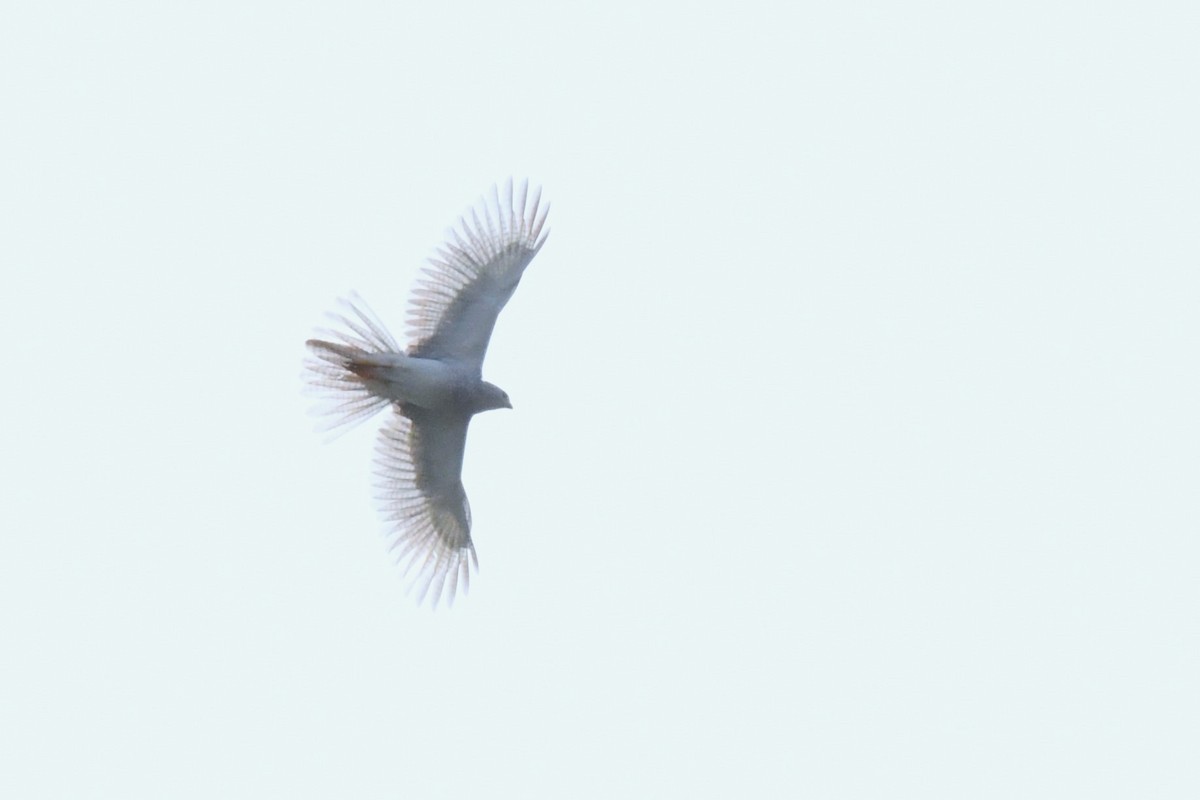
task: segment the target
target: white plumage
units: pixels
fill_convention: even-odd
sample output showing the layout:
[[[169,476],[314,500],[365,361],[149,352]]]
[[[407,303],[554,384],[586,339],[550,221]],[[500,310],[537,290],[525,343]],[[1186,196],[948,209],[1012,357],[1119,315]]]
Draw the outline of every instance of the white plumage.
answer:
[[[530,194],[525,182],[515,191],[511,180],[499,191],[496,187],[466,214],[421,274],[410,301],[408,324],[412,344],[404,351],[357,294],[341,300],[341,311],[329,315],[338,324],[306,342],[310,353],[304,362],[308,390],[319,398],[313,412],[324,416],[323,430],[343,430],[390,406],[391,414],[379,434],[375,457],[376,496],[395,554],[418,593],[418,603],[430,596],[435,607],[443,596],[451,603],[460,588],[465,591],[477,560],[471,536],[471,516],[461,474],[468,425],[474,413],[512,406],[506,393],[482,379],[482,363],[498,315],[515,290],[526,267],[545,243],[547,205],[540,204],[540,189]]]

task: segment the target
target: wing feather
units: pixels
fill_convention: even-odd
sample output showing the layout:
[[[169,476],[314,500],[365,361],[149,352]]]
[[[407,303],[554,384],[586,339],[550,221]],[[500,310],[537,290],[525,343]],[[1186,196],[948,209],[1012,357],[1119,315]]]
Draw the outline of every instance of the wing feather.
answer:
[[[391,549],[421,603],[428,595],[435,609],[443,596],[450,605],[458,592],[468,590],[471,567],[479,568],[470,532],[471,524],[469,504],[460,478],[469,416],[456,413],[439,413],[407,405],[397,408],[381,430],[376,449],[376,498],[391,541]]]
[[[421,273],[413,293],[408,316],[408,331],[412,340],[409,355],[455,361],[479,371],[498,315],[512,295],[526,267],[542,247],[550,230],[544,226],[549,206],[541,203],[539,187],[531,195],[526,181],[515,191],[510,179],[502,191],[496,187],[464,216]]]

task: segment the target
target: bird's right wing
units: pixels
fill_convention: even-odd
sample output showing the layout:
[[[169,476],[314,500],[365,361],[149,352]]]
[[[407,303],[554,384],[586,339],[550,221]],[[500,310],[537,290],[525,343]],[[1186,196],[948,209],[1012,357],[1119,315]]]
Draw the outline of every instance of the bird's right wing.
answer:
[[[510,180],[501,191],[496,188],[462,219],[451,233],[451,240],[441,247],[422,273],[414,290],[409,312],[410,355],[456,362],[479,372],[497,317],[515,290],[526,267],[542,247],[548,233],[545,224],[548,205],[540,204],[540,189],[535,189],[531,197],[524,182],[515,192]]]
[[[428,593],[435,608],[444,595],[451,604],[460,586],[466,592],[472,566],[479,568],[470,532],[472,518],[460,476],[470,415],[434,412],[411,405],[398,406],[380,432],[376,450],[376,491],[380,511],[387,524],[391,546],[422,603]]]

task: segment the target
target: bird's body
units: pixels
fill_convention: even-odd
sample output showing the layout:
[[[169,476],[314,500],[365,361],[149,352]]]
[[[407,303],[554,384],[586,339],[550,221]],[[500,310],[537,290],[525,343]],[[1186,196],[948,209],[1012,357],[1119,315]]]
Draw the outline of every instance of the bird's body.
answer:
[[[525,269],[544,243],[546,206],[539,207],[540,192],[529,197],[524,185],[515,194],[510,181],[502,194],[495,190],[463,219],[422,275],[410,303],[409,324],[413,342],[404,352],[362,300],[355,296],[342,300],[343,312],[331,315],[339,327],[322,331],[325,338],[309,340],[305,368],[310,390],[323,400],[314,411],[328,416],[327,429],[353,425],[388,407],[393,411],[381,431],[376,450],[377,499],[400,560],[412,574],[421,599],[431,592],[434,606],[444,594],[451,602],[459,586],[466,587],[476,556],[470,533],[471,517],[461,475],[467,428],[472,415],[487,410],[512,407],[506,392],[482,379],[482,363],[497,316],[515,290]]]
[[[370,394],[401,406],[412,405],[431,410],[456,408],[461,411],[472,413],[504,406],[487,406],[487,385],[475,371],[454,363],[393,352],[366,352],[350,346],[310,339],[306,344],[325,361],[334,359],[359,380]]]

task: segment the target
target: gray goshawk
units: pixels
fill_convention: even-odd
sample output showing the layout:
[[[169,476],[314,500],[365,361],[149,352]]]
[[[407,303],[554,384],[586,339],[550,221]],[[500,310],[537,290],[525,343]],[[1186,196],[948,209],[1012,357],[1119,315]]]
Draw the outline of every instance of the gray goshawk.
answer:
[[[376,498],[394,551],[421,604],[428,595],[434,608],[444,596],[449,605],[460,588],[466,592],[472,566],[479,568],[471,533],[471,515],[461,476],[467,430],[474,413],[512,406],[506,392],[482,379],[482,363],[498,315],[515,290],[524,271],[546,240],[548,204],[540,204],[540,188],[531,192],[524,181],[515,191],[511,180],[501,189],[495,187],[462,217],[419,276],[407,315],[410,346],[403,350],[363,300],[355,294],[339,300],[340,309],[328,315],[337,323],[306,342],[309,354],[304,363],[307,391],[319,399],[312,412],[324,417],[318,429],[343,431],[390,406],[389,416],[379,433],[375,456]]]

